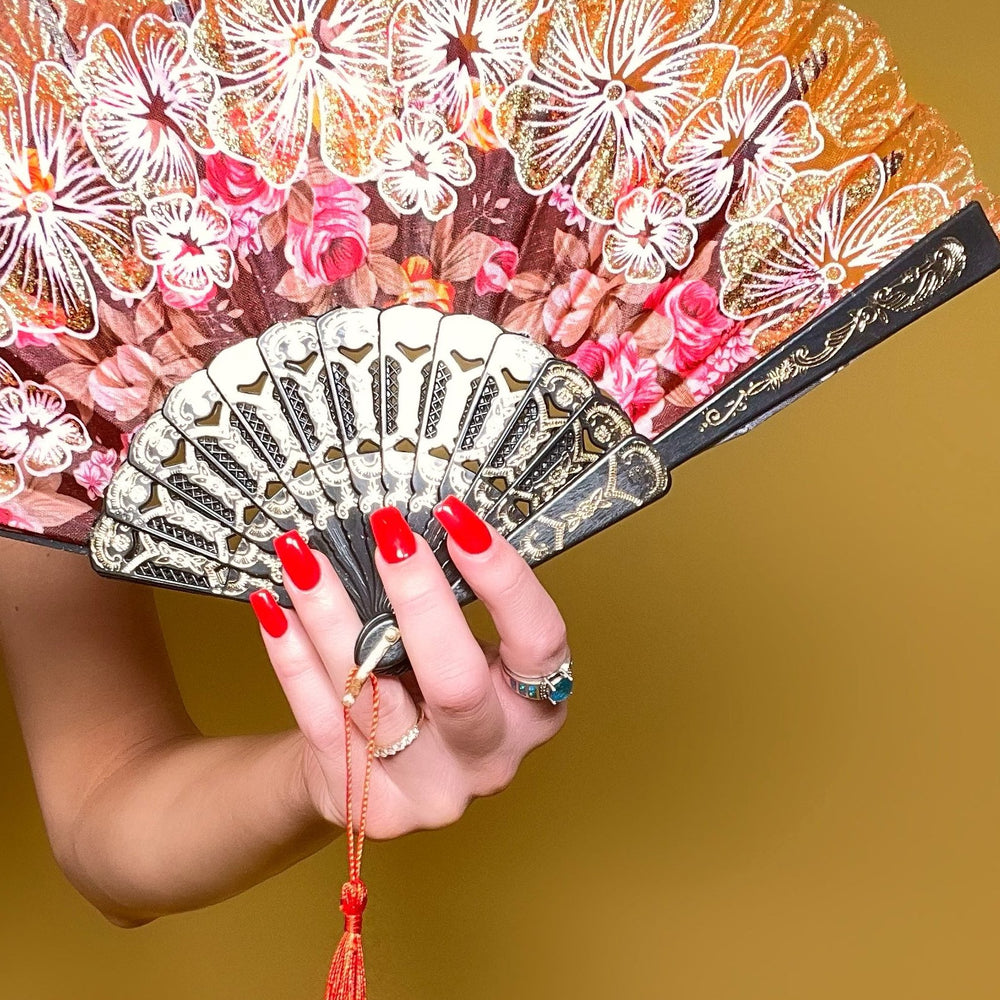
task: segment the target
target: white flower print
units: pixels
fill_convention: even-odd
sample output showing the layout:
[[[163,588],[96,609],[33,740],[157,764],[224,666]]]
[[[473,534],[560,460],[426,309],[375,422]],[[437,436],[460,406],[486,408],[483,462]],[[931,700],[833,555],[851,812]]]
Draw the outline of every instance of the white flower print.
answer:
[[[406,88],[407,104],[432,108],[444,117],[450,131],[461,134],[475,110],[475,80],[480,80],[482,97],[492,107],[503,90],[522,75],[527,62],[524,39],[527,23],[536,6],[535,0],[404,0],[395,10],[390,23],[390,64],[392,80]]]
[[[373,167],[370,149],[383,122],[395,112],[396,98],[388,83],[387,42],[390,5],[374,0],[243,0],[205,0],[192,25],[195,55],[205,64],[227,79],[210,105],[210,127],[217,140],[231,155],[255,164],[266,179],[277,186],[291,185],[304,165],[314,127],[318,124],[320,154],[329,169],[350,180],[370,179]]]
[[[198,183],[196,152],[209,152],[213,145],[207,126],[207,110],[214,91],[213,78],[189,55],[187,28],[180,24],[169,24],[151,13],[138,17],[131,32],[131,49],[117,29],[107,24],[97,29],[88,39],[85,57],[76,70],[79,87],[91,100],[82,117],[83,131],[93,151],[113,182],[121,187],[136,188],[145,199],[178,191],[195,194]]]
[[[668,266],[680,271],[692,261],[698,236],[697,229],[685,215],[683,199],[673,191],[662,189],[653,192],[640,187],[620,199],[615,211],[614,227],[606,234],[604,242],[604,261],[609,270],[615,273],[623,273],[628,282],[659,282],[664,278]]]
[[[761,328],[774,327],[767,340],[782,339],[888,263],[947,219],[952,212],[946,194],[936,184],[922,183],[905,186],[886,196],[887,179],[885,165],[877,155],[858,158],[830,171],[805,171],[790,182],[772,216],[738,223],[727,230],[720,245],[723,280],[721,302],[724,313],[735,319],[765,318]]]
[[[794,166],[814,158],[824,147],[809,105],[801,101],[786,101],[792,80],[788,62],[782,55],[758,69],[741,69],[732,75],[721,98],[710,98],[691,115],[666,153],[666,166],[673,171],[667,183],[684,196],[689,216],[700,223],[716,215],[733,190],[725,215],[730,221],[762,214],[772,205],[795,174]]]
[[[228,287],[232,284],[234,272],[234,256],[227,242],[230,226],[228,217],[207,198],[178,194],[157,199],[149,204],[146,216],[135,221],[135,233],[140,254],[145,261],[156,267],[159,280],[168,289],[184,297],[196,300],[210,293],[215,286]]]
[[[737,50],[730,46],[694,43],[718,15],[718,0],[610,0],[602,4],[584,5],[558,0],[537,16],[527,37],[532,72],[526,81],[514,83],[497,104],[497,131],[514,155],[520,183],[528,190],[538,194],[573,176],[573,194],[586,215],[597,221],[610,221],[618,197],[637,186],[657,186],[663,175],[662,155],[670,137],[707,94],[718,93],[736,62]]]
[[[142,206],[133,193],[116,189],[108,182],[85,143],[78,124],[84,103],[63,66],[52,63],[36,63],[27,102],[13,69],[0,62],[0,293],[6,306],[0,315],[6,326],[0,330],[0,345],[13,342],[20,328],[38,328],[83,338],[93,337],[97,327],[97,298],[88,265],[107,287],[124,295],[141,296],[149,286],[151,271],[135,254],[130,223]]]
[[[79,419],[65,413],[66,401],[55,387],[30,382],[14,385],[5,384],[0,390],[0,464],[3,474],[0,479],[3,483],[2,498],[9,499],[24,487],[23,471],[32,476],[44,476],[63,471],[73,462],[73,453],[86,451],[91,445],[89,434]]]
[[[453,211],[458,201],[455,186],[469,185],[475,177],[474,166],[463,143],[447,132],[442,121],[412,108],[406,108],[399,122],[392,121],[385,125],[375,146],[374,155],[383,168],[378,180],[379,193],[388,204],[402,214],[422,213],[434,222]]]

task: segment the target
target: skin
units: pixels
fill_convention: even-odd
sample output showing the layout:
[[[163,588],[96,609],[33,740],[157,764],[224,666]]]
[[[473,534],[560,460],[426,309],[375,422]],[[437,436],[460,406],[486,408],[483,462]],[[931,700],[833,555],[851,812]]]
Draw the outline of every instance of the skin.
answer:
[[[344,728],[341,700],[360,622],[333,569],[321,555],[321,581],[306,593],[287,583],[295,608],[284,636],[261,636],[298,725],[287,733],[221,738],[204,737],[185,710],[170,668],[150,588],[101,579],[80,556],[0,539],[0,646],[54,856],[73,885],[113,923],[128,927],[223,900],[287,868],[323,847],[342,831],[344,820]],[[459,818],[472,800],[504,789],[527,753],[556,734],[565,719],[565,708],[527,701],[506,687],[499,658],[518,674],[539,675],[553,670],[568,657],[564,624],[553,602],[518,554],[495,533],[487,551],[472,556],[449,541],[450,557],[494,618],[500,648],[484,648],[474,639],[434,557],[421,538],[415,554],[397,565],[376,559],[414,669],[410,679],[382,679],[378,743],[391,744],[411,727],[421,706],[426,717],[417,740],[398,756],[375,762],[368,830],[376,840],[446,825]],[[372,706],[367,686],[352,711],[354,745],[360,762]]]

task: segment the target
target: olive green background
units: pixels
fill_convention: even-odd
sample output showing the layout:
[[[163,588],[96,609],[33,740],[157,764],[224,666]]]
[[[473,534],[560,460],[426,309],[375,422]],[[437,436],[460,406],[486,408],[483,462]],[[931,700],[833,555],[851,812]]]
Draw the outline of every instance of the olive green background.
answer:
[[[1000,277],[914,326],[744,439],[707,454],[679,471],[670,497],[542,569],[541,576],[565,612],[576,657],[579,687],[563,735],[528,759],[510,791],[475,805],[456,828],[372,847],[365,863],[374,898],[365,927],[372,1000],[664,998],[691,1000],[996,997],[1000,992],[1000,611],[999,481]],[[342,843],[229,903],[131,931],[113,929],[72,892],[50,858],[8,694],[0,687],[0,1000],[319,1000],[328,958],[340,929],[335,904],[344,866]],[[855,6],[882,21],[913,93],[936,103],[968,140],[986,181],[1000,189],[996,56],[1000,9],[981,0],[860,0]],[[158,601],[180,682],[194,718],[212,734],[278,728],[289,720],[248,608],[166,593]]]

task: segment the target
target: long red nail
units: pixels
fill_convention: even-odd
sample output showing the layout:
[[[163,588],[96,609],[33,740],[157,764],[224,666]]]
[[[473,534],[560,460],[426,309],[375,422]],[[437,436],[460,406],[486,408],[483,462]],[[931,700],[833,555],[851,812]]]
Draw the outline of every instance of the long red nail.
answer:
[[[258,590],[250,595],[250,602],[258,620],[266,632],[273,638],[279,638],[286,632],[288,625],[287,617],[273,595],[265,590]]]
[[[472,554],[481,554],[489,548],[492,542],[492,537],[486,524],[477,516],[475,512],[455,496],[451,495],[437,505],[433,512],[450,537],[466,552]]]
[[[385,507],[373,512],[370,516],[370,521],[377,546],[384,559],[391,564],[399,563],[415,554],[417,546],[415,536],[398,509],[394,507]]]
[[[291,531],[276,538],[274,545],[277,554],[288,577],[297,589],[305,591],[311,590],[319,581],[321,572],[319,563],[305,541],[297,531]]]

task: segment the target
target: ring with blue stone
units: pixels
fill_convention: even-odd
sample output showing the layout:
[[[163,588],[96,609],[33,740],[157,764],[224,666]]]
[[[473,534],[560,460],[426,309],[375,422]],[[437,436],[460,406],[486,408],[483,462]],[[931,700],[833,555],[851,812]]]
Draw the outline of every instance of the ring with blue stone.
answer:
[[[532,677],[517,674],[501,663],[502,668],[512,690],[521,697],[535,701],[546,701],[553,705],[558,705],[567,700],[573,692],[573,662],[571,657],[548,675]]]

